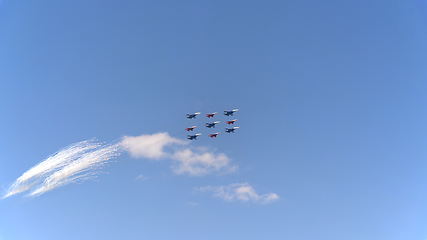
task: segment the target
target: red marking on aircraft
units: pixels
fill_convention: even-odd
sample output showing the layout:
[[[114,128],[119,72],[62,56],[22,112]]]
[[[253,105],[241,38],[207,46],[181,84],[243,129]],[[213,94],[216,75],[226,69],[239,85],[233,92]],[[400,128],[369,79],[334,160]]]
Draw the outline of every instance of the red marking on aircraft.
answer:
[[[214,138],[216,138],[219,134],[220,133],[215,133],[213,134],[209,134],[209,137]]]
[[[189,127],[184,130],[188,131],[192,131],[196,128],[198,127],[196,126],[191,126],[193,127]]]
[[[234,124],[237,120],[236,118],[235,120],[231,120],[226,122],[228,124]]]
[[[206,117],[210,118],[214,117],[217,113],[216,112],[214,113],[210,113],[206,114]]]

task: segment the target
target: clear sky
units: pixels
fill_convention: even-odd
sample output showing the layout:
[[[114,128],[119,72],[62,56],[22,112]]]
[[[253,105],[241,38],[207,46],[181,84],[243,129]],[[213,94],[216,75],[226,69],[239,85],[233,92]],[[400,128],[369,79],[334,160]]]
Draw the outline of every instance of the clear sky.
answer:
[[[268,240],[427,240],[427,127],[427,2],[422,0],[370,0],[196,1],[85,0],[57,1],[2,0],[0,6],[0,189],[3,196],[17,178],[50,155],[71,144],[89,139],[96,139],[107,144],[120,142],[124,137],[165,133],[173,141],[185,140],[185,127],[202,124],[207,120],[203,115],[194,120],[185,119],[185,113],[200,111],[204,113],[239,108],[237,124],[241,127],[235,135],[222,134],[216,139],[209,139],[205,128],[200,139],[184,146],[177,143],[168,150],[178,148],[225,157],[226,165],[203,174],[179,173],[175,167],[185,158],[169,155],[149,157],[146,152],[135,158],[126,151],[99,168],[95,178],[62,186],[39,196],[30,197],[23,193],[0,200],[0,240],[109,239]],[[247,186],[249,199],[235,198],[217,192],[234,186]]]

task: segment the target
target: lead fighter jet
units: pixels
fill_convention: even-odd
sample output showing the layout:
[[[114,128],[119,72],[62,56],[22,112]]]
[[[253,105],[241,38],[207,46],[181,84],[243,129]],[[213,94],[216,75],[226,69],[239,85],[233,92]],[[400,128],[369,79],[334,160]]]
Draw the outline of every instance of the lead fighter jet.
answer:
[[[224,111],[224,115],[229,116],[233,116],[234,113],[240,110],[238,109],[235,109],[231,110],[226,110]]]
[[[205,126],[209,128],[213,128],[211,127],[215,128],[215,125],[219,123],[220,123],[220,121],[216,121],[211,123],[206,123]]]
[[[192,140],[196,140],[198,136],[203,135],[200,133],[198,133],[194,135],[187,135],[187,139]]]
[[[195,112],[197,113],[187,114],[186,113],[186,118],[191,119],[196,118],[196,116],[202,114],[199,112]]]
[[[240,128],[238,127],[234,127],[232,128],[226,128],[225,132],[230,133],[234,133],[235,130]]]

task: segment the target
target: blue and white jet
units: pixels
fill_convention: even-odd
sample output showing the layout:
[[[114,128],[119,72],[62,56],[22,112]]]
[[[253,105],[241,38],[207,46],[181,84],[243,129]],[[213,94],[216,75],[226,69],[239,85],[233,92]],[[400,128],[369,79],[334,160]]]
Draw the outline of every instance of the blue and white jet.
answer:
[[[186,118],[191,119],[196,118],[196,116],[202,114],[199,112],[195,112],[197,113],[187,114],[186,113]]]
[[[224,115],[229,116],[233,116],[234,113],[240,110],[238,109],[235,109],[231,110],[226,110],[224,111]]]
[[[213,128],[211,127],[215,128],[215,125],[219,123],[220,123],[220,121],[216,121],[211,123],[206,123],[205,126],[209,128]]]
[[[187,135],[187,139],[192,140],[196,140],[198,136],[203,135],[200,133],[196,133],[198,134],[191,135]]]
[[[234,133],[235,130],[241,128],[239,127],[235,127],[231,128],[226,128],[225,132],[230,133]]]

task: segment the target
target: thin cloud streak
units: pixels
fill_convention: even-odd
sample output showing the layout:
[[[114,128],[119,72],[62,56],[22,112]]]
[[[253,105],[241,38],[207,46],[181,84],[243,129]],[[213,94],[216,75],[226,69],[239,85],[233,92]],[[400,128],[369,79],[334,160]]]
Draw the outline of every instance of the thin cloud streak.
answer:
[[[201,187],[196,190],[203,192],[212,192],[213,196],[224,200],[230,202],[238,201],[241,202],[250,202],[255,203],[266,204],[271,203],[276,201],[280,198],[278,194],[274,193],[261,194],[257,193],[253,186],[247,183],[235,183],[230,185],[222,186],[209,186]]]

